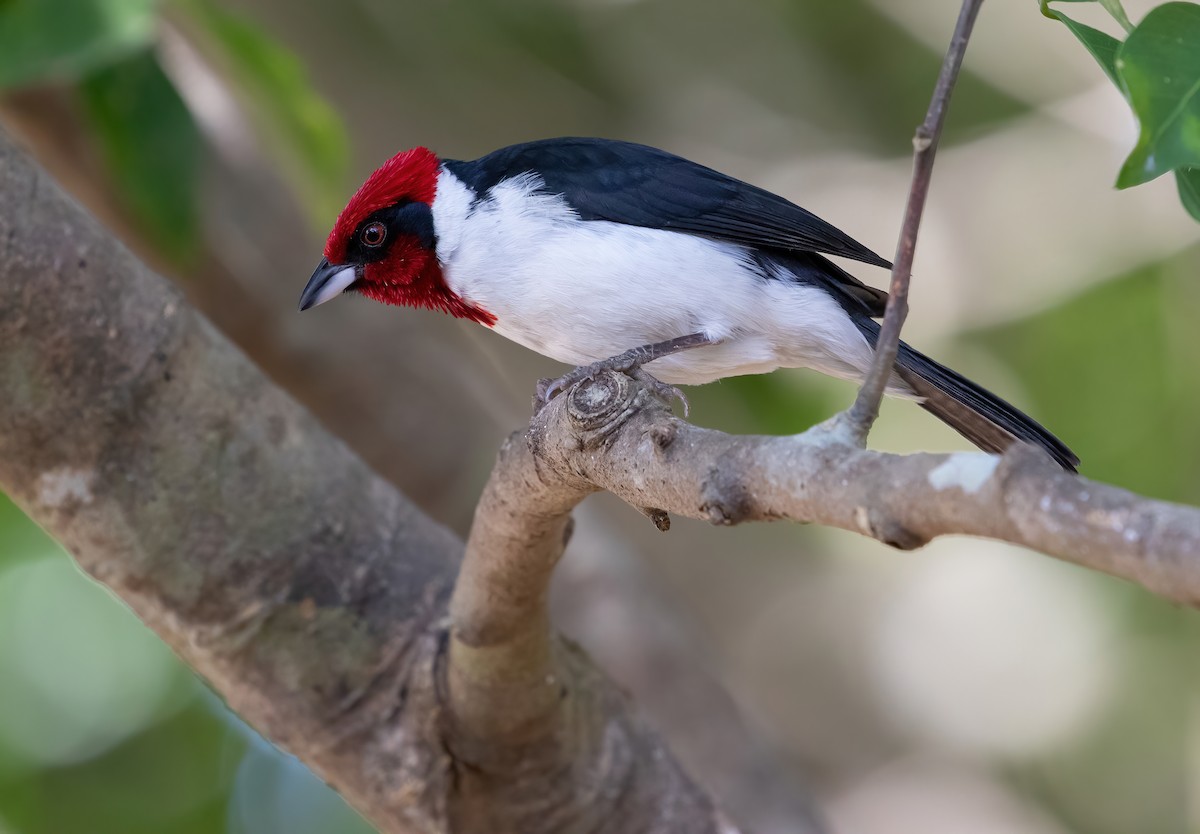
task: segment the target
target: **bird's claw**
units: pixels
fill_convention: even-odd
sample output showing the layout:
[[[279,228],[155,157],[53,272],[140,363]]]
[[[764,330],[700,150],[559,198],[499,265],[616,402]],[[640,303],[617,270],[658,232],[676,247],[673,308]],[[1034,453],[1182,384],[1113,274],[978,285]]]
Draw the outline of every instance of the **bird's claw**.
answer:
[[[558,390],[557,384],[561,378],[557,379],[551,378],[539,378],[536,384],[535,393],[533,400],[533,410],[535,414],[541,411]]]
[[[548,404],[551,400],[577,383],[589,378],[605,368],[601,367],[586,366],[574,370],[558,378],[541,378],[537,381],[533,406],[535,414]],[[586,373],[577,373],[585,370],[590,372]]]
[[[679,387],[662,382],[646,371],[639,365],[626,372],[635,379],[641,382],[657,396],[669,405],[678,398],[682,406],[684,417],[690,416],[690,403],[687,397]]]

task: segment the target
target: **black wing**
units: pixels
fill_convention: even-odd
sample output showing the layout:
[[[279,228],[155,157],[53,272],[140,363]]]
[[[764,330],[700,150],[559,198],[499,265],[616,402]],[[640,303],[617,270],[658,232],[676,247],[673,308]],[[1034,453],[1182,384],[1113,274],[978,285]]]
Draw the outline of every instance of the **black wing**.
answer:
[[[447,160],[446,167],[480,194],[505,179],[528,172],[539,173],[548,191],[561,194],[584,220],[605,220],[637,226],[677,230],[786,254],[808,252],[837,255],[888,268],[889,262],[815,215],[781,197],[665,151],[629,142],[588,138],[558,138],[513,145],[470,162]]]

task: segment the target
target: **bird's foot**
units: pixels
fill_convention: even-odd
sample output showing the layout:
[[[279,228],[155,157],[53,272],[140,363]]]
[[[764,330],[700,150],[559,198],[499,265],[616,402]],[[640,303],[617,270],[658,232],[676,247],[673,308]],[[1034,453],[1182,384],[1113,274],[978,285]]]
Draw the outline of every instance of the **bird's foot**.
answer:
[[[662,382],[638,365],[623,367],[617,364],[611,364],[611,360],[603,360],[590,365],[578,367],[558,378],[542,378],[538,380],[533,405],[535,413],[539,412],[551,399],[580,382],[593,377],[602,371],[609,370],[621,372],[642,383],[655,395],[669,404],[677,399],[682,403],[685,418],[690,413],[690,404],[688,398],[679,387]]]
[[[634,355],[639,348],[588,365],[580,366],[557,378],[546,378],[538,380],[537,389],[537,402],[543,405],[559,394],[586,379],[591,378],[602,371],[609,370],[625,373],[632,376],[635,370],[641,370],[639,356]]]
[[[538,381],[533,406],[536,413],[558,394],[604,370],[610,370],[624,373],[641,382],[657,396],[669,403],[678,398],[683,405],[685,417],[689,413],[690,405],[686,397],[678,387],[661,382],[643,369],[643,365],[660,358],[691,348],[713,344],[716,342],[703,334],[693,334],[679,338],[635,348],[618,355],[583,366],[578,367],[556,379],[544,378]]]

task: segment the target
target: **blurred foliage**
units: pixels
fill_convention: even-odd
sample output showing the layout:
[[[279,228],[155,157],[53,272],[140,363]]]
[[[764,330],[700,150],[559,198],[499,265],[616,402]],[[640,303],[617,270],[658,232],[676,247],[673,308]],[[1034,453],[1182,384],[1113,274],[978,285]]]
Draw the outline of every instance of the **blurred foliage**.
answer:
[[[969,339],[986,346],[1010,363],[1039,406],[1037,411],[1055,415],[1054,430],[1080,454],[1084,475],[1158,497],[1200,505],[1200,475],[1195,464],[1200,458],[1200,437],[1195,421],[1200,411],[1200,388],[1195,384],[1194,357],[1200,356],[1200,333],[1192,322],[1200,297],[1192,273],[1199,251],[1192,249],[1169,261],[1151,264],[1094,288],[1065,303],[1012,324],[973,334]]]
[[[158,0],[7,0],[0,3],[0,90],[47,80],[74,80],[95,69],[122,58],[149,45],[153,40],[158,8]]]
[[[1193,504],[1200,503],[1200,435],[1194,430],[1200,409],[1200,389],[1195,385],[1194,358],[1200,355],[1200,333],[1194,326],[1194,312],[1200,303],[1194,272],[1200,249],[1192,248],[1164,261],[1147,264],[1023,320],[969,334],[966,339],[1008,362],[1036,402],[1038,413],[1055,414],[1054,428],[1081,455],[1083,474],[1153,496]],[[1194,655],[1200,628],[1192,611],[1176,608],[1129,586],[1114,585],[1105,592],[1124,625],[1123,643],[1113,646],[1133,668],[1124,674],[1114,702],[1094,730],[1040,761],[1009,769],[1009,777],[1022,791],[1035,796],[1071,830],[1105,834],[1173,834],[1181,830],[1181,813],[1190,803],[1185,740],[1194,722],[1193,702],[1199,683]]]
[[[830,14],[824,4],[797,0],[786,0],[782,7],[783,21],[806,50],[820,56],[820,62],[829,74],[823,81],[845,90],[846,97],[855,101],[855,112],[870,121],[863,132],[868,137],[907,137],[914,128],[913,101],[928,100],[942,57],[925,48],[897,24],[875,13],[869,0],[842,0],[840,14]],[[949,114],[945,136],[950,143],[1028,111],[1027,105],[1002,92],[965,66],[959,80],[954,105]],[[908,144],[891,141],[887,146],[892,152],[909,153]]]
[[[692,422],[730,432],[782,435],[799,433],[820,422],[846,403],[838,399],[837,392],[853,396],[849,384],[843,384],[805,372],[783,373],[733,377],[688,391]]]
[[[337,212],[347,163],[347,140],[339,118],[314,91],[299,60],[260,29],[238,15],[203,0],[179,0],[176,4],[147,0],[5,0],[0,3],[0,90],[54,82],[77,89],[82,107],[124,204],[167,257],[182,263],[195,251],[200,232],[199,205],[206,139],[181,96],[155,44],[162,13],[177,7],[180,25],[193,31],[212,53],[217,67],[229,73],[259,131],[282,151],[284,172],[301,192],[316,226],[325,226]]]
[[[120,184],[122,197],[155,243],[169,256],[180,262],[195,252],[199,230],[198,188],[202,161],[202,141],[195,122],[168,77],[163,72],[152,51],[146,50],[119,62],[113,63],[83,78],[78,85],[84,111],[114,179]]]
[[[39,834],[88,831],[94,834],[316,834],[370,832],[370,827],[296,760],[269,745],[231,714],[115,596],[83,575],[64,552],[0,496],[0,831]]]
[[[1052,0],[1041,0],[1043,14],[1063,22],[1089,51],[1128,100],[1140,124],[1139,139],[1117,175],[1117,188],[1137,186],[1171,171],[1175,171],[1182,204],[1195,219],[1200,220],[1200,5],[1184,2],[1170,2],[1152,9],[1139,24],[1133,27],[1117,0],[1105,0],[1102,4],[1129,33],[1124,42],[1049,7]],[[1090,0],[1061,0],[1061,2],[1086,2]]]
[[[480,41],[502,39],[528,54],[551,71],[560,74],[605,102],[614,102],[619,96],[611,76],[602,64],[580,19],[573,9],[551,0],[512,0],[498,4],[493,0],[463,0],[461,8],[453,10],[460,22],[477,30]]]
[[[205,0],[181,0],[181,8],[186,11],[188,20],[219,66],[226,68],[236,90],[244,99],[247,111],[261,132],[270,136],[289,159],[289,169],[302,190],[316,228],[330,225],[344,201],[343,188],[348,156],[345,131],[336,113],[314,91],[301,62],[259,28],[241,17]]]
[[[1102,834],[1180,834],[1180,811],[1189,804],[1187,752],[1179,740],[1186,737],[1192,721],[1191,704],[1196,682],[1192,660],[1194,642],[1178,616],[1172,639],[1127,644],[1112,647],[1123,655],[1128,671],[1105,715],[1094,730],[1038,762],[1010,773],[1011,781],[1036,797],[1064,823],[1066,830]]]

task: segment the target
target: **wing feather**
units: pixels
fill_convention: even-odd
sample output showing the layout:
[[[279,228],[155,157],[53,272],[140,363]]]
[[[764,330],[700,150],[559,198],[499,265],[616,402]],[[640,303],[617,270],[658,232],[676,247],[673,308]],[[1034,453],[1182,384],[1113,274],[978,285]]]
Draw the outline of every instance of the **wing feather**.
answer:
[[[563,137],[511,146],[470,162],[446,160],[446,167],[480,194],[505,179],[530,172],[539,174],[549,192],[561,194],[584,220],[604,220],[636,226],[671,229],[785,254],[809,252],[840,256],[887,268],[891,263],[814,214],[777,195],[678,156],[648,146],[612,140]]]

